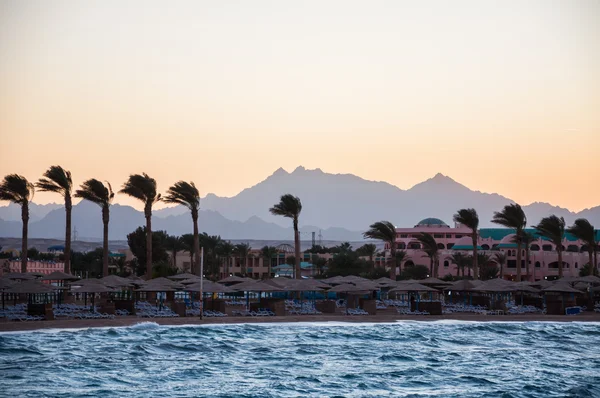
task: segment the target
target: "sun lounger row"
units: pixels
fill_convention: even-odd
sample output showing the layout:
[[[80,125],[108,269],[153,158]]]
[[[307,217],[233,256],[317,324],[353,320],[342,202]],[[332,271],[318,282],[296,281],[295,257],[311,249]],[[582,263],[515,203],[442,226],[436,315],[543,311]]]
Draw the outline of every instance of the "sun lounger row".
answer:
[[[239,310],[234,310],[232,311],[232,315],[237,316],[249,316],[260,317],[271,316],[275,316],[275,315],[271,310],[267,309],[258,309],[257,311]]]
[[[366,311],[360,308],[356,308],[350,309],[350,308],[346,310],[346,314],[354,316],[355,315],[368,315],[370,314]]]
[[[405,315],[429,315],[431,314],[427,311],[418,311],[420,310],[411,311],[410,309],[404,308],[398,308],[397,310],[398,314]]]
[[[40,321],[45,319],[45,317],[43,316],[36,316],[28,315],[24,313],[15,313],[13,314],[7,315],[6,318],[11,321]]]

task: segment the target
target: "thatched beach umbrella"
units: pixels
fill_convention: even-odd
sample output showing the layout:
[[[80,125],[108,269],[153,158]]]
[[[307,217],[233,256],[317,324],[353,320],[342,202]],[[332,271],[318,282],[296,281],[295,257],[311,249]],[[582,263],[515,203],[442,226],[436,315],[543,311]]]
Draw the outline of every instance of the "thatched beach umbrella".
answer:
[[[249,281],[250,281],[253,279],[240,277],[233,275],[232,275],[218,281],[218,283],[226,284],[231,283],[241,283]]]
[[[200,279],[200,277],[196,275],[189,273],[181,273],[183,274],[178,274],[166,277],[169,279],[173,280],[177,280],[196,279]]]
[[[4,279],[17,280],[32,280],[37,278],[33,275],[29,273],[20,273],[12,272],[10,273],[5,274],[1,277]]]
[[[447,286],[453,284],[453,282],[445,281],[439,279],[434,277],[430,277],[419,281],[419,283],[423,285],[442,286]]]
[[[92,294],[91,305],[90,311],[95,307],[95,297],[96,293],[105,293],[114,292],[114,289],[105,285],[101,283],[89,283],[77,289],[77,292],[86,294],[85,300],[85,304],[87,304],[87,294]]]
[[[74,275],[65,273],[61,271],[55,271],[45,276],[40,279],[46,281],[72,281],[79,280],[80,278]]]
[[[120,277],[116,275],[108,275],[108,276],[101,278],[100,281],[107,286],[116,287],[129,287],[133,285],[132,281],[128,279]]]

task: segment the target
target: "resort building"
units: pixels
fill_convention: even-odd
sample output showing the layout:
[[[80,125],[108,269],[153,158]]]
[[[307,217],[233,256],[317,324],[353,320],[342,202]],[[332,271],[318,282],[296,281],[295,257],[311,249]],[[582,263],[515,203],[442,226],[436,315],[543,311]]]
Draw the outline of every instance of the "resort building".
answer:
[[[473,247],[470,229],[460,224],[451,227],[441,220],[436,218],[426,218],[411,228],[396,228],[396,235],[397,249],[406,251],[409,257],[401,266],[419,264],[429,266],[430,261],[426,254],[421,249],[421,245],[416,238],[422,232],[431,234],[437,242],[439,250],[439,259],[438,276],[442,277],[448,274],[457,275],[458,269],[457,265],[452,262],[451,256],[457,252],[472,253]],[[522,247],[521,275],[523,280],[538,280],[546,278],[553,278],[558,276],[558,254],[554,245],[543,237],[536,236],[534,228],[525,230],[537,237],[529,246],[530,254],[529,267],[526,267],[526,250]],[[494,253],[503,252],[507,257],[507,262],[503,268],[504,279],[515,279],[517,272],[517,245],[513,241],[515,235],[513,230],[502,228],[481,228],[479,232],[478,251],[490,255],[489,265],[495,265],[499,266],[494,258]],[[588,248],[584,243],[567,233],[563,242],[563,276],[578,276],[581,267],[589,262]],[[378,266],[386,265],[386,259],[378,256],[375,260]],[[389,257],[389,247],[386,247],[386,257]],[[597,232],[600,238],[600,231]]]
[[[27,261],[27,271],[31,273],[49,274],[53,272],[58,271],[64,272],[64,262],[42,261]],[[0,260],[0,261],[4,261],[1,268],[0,272],[0,276],[4,273],[21,272],[21,260]]]

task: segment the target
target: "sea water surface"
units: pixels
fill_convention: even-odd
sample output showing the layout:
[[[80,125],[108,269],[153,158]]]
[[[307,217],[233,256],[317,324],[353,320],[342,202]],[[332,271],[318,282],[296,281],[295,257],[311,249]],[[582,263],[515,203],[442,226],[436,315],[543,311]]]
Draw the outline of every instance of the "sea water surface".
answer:
[[[154,323],[142,323],[132,327],[0,333],[0,396],[23,397],[184,397],[208,396],[219,397],[353,397],[376,396],[425,397],[600,397],[600,323],[522,323],[441,321],[437,322],[400,322],[391,324],[304,323],[189,326],[160,326]]]

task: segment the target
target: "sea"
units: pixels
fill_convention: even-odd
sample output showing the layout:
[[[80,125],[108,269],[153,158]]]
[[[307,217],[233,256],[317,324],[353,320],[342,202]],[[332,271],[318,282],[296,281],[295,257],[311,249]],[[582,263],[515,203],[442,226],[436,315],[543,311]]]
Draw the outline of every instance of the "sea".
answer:
[[[393,323],[294,323],[164,326],[149,322],[126,327],[0,333],[0,396],[5,397],[506,397],[600,397],[600,323],[402,321]]]

